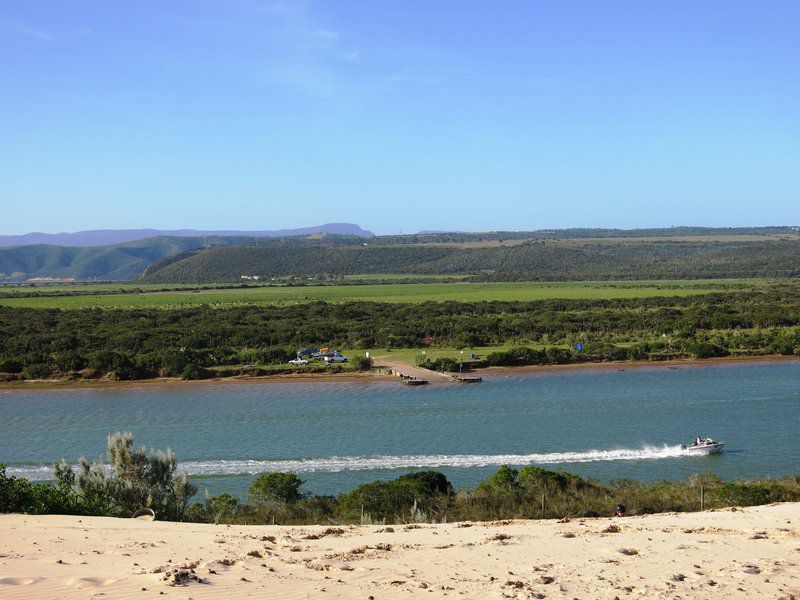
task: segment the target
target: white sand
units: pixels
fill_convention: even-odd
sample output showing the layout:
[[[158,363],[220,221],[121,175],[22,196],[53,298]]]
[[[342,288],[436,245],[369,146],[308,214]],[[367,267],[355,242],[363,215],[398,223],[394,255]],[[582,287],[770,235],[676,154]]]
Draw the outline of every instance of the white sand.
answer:
[[[165,596],[171,598],[367,598],[452,597],[481,598],[757,598],[800,598],[800,504],[793,503],[746,509],[611,519],[579,519],[568,522],[542,521],[433,525],[344,527],[342,533],[333,532],[313,540],[327,527],[223,526],[154,522],[93,517],[0,515],[0,598],[145,598]],[[175,587],[170,569],[200,578]],[[621,528],[617,533],[602,531],[613,523]]]

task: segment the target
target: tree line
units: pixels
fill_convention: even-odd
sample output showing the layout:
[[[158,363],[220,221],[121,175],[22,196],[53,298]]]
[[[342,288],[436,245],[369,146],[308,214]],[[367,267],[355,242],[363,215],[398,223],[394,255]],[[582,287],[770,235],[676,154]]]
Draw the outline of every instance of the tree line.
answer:
[[[733,354],[758,355],[800,355],[800,297],[798,286],[790,285],[764,289],[683,297],[594,300],[545,300],[533,302],[434,302],[415,304],[364,302],[314,302],[281,306],[269,305],[214,308],[207,305],[175,309],[83,310],[36,309],[0,307],[0,371],[5,379],[111,375],[121,379],[209,374],[201,370],[228,365],[258,365],[285,364],[298,348],[328,346],[343,348],[408,348],[512,345],[516,349],[484,358],[492,364],[539,364],[608,360],[656,360],[685,357],[705,358]]]

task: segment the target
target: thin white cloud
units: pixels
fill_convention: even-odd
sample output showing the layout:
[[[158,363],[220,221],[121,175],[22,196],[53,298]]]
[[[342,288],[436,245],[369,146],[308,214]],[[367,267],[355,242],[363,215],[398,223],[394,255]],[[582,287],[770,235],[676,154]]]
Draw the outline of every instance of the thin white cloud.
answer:
[[[361,51],[351,46],[343,33],[321,22],[319,16],[315,14],[313,2],[299,0],[290,2],[276,0],[248,7],[253,11],[267,17],[261,21],[259,29],[264,41],[268,41],[270,49],[265,74],[272,83],[330,99],[339,96],[349,86],[339,69],[345,63],[359,62],[362,57]]]
[[[340,35],[338,31],[334,31],[322,28],[310,30],[308,32],[309,36],[320,39],[333,40],[338,39]]]
[[[30,27],[19,25],[8,25],[2,28],[7,32],[24,36],[42,42],[49,42],[55,40],[54,36],[44,31]]]

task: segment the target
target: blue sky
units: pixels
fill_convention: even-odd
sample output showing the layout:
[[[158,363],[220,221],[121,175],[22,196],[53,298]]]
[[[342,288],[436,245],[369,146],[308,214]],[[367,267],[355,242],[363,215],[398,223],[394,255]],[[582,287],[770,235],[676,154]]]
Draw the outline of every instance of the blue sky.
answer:
[[[0,234],[133,227],[228,229],[269,229],[348,221],[384,234],[429,229],[489,230],[587,226],[636,227],[688,224],[717,226],[800,224],[800,5],[795,1],[518,0],[398,1],[139,0],[135,2],[19,0],[2,3],[0,15]]]

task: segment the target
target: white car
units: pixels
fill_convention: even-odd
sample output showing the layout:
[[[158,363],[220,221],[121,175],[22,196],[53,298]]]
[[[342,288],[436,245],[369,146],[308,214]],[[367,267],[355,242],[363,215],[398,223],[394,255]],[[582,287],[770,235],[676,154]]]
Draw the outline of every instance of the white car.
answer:
[[[296,358],[294,359],[289,361],[290,364],[298,366],[307,365],[309,364],[309,361],[305,359],[300,358]]]
[[[326,363],[341,363],[348,362],[348,357],[343,355],[335,355],[333,356],[327,356],[323,358]]]

